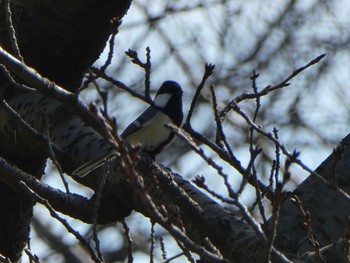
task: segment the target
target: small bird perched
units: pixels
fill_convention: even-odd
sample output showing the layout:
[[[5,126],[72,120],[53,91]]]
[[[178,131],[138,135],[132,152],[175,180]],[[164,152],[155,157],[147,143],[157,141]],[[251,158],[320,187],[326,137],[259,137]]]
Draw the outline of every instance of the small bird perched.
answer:
[[[165,81],[159,89],[153,102],[141,115],[128,126],[120,136],[131,145],[141,144],[141,151],[149,154],[153,158],[168,147],[174,139],[175,133],[168,128],[164,126],[170,122],[180,127],[183,119],[182,102],[182,94],[183,92],[179,84],[173,81]],[[116,153],[109,153],[108,155],[91,161],[81,166],[73,172],[73,175],[82,177],[103,164],[107,160],[114,157]]]

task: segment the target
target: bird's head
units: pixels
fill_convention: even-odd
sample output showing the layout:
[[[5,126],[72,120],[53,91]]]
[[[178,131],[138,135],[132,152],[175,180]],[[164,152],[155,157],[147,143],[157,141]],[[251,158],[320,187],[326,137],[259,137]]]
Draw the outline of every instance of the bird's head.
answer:
[[[160,88],[157,93],[152,105],[156,109],[160,110],[171,118],[176,125],[180,126],[182,122],[183,118],[182,105],[182,95],[183,91],[179,84],[173,81],[165,81]]]

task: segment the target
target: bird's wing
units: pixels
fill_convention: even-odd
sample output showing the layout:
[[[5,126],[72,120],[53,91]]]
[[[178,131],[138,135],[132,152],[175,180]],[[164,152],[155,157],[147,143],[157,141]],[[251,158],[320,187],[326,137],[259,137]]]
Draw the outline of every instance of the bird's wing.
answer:
[[[124,140],[128,136],[134,133],[144,126],[147,125],[148,120],[149,121],[157,114],[158,110],[150,106],[150,107],[143,112],[140,116],[125,129],[121,135],[121,136]],[[73,173],[74,176],[83,177],[92,171],[96,169],[102,165],[107,161],[115,156],[115,152],[111,152],[106,155],[92,160],[83,165],[76,169]]]
[[[144,126],[146,126],[148,121],[151,121],[153,117],[157,114],[157,112],[159,111],[151,106],[149,108],[144,111],[141,115],[126,128],[121,135],[122,138],[125,139],[131,134],[135,133],[137,131]]]
[[[79,177],[83,177],[92,171],[96,169],[112,158],[115,157],[115,153],[113,152],[109,153],[108,154],[108,155],[94,159],[86,163],[75,170],[72,174],[75,176]]]

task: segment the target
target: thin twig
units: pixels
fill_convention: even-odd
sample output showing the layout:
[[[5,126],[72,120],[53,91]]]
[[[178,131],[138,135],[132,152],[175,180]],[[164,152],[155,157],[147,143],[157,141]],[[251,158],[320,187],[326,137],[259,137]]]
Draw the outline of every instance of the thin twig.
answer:
[[[149,47],[147,47],[146,50],[146,62],[144,63],[140,60],[136,51],[130,49],[124,53],[131,58],[133,63],[139,66],[144,69],[145,73],[145,97],[147,100],[151,100],[150,93],[150,84],[151,64],[151,51]]]
[[[6,27],[9,33],[11,46],[12,48],[12,52],[14,52],[15,57],[16,57],[21,61],[23,62],[24,61],[19,48],[17,39],[15,29],[13,25],[11,8],[10,4],[10,0],[4,0],[5,4],[5,13],[7,25]]]
[[[272,214],[269,223],[267,234],[266,251],[267,251],[266,260],[268,263],[270,260],[271,254],[273,247],[273,243],[275,239],[278,222],[279,217],[280,207],[282,203],[283,194],[283,190],[290,177],[290,173],[289,170],[291,163],[292,165],[292,160],[288,158],[285,162],[285,172],[283,178],[281,182],[277,181],[276,184],[275,198],[273,199],[272,210]],[[295,152],[293,154],[293,158],[296,159],[299,153]]]
[[[215,67],[215,65],[213,64],[205,64],[205,71],[201,82],[198,86],[192,100],[185,124],[185,128],[187,126],[191,126],[190,121],[196,105],[198,99],[201,91],[203,88],[205,83],[209,76],[211,76]]]
[[[318,62],[326,56],[326,54],[323,54],[314,59],[304,66],[301,67],[296,70],[281,82],[279,84],[272,86],[268,86],[261,91],[256,94],[257,93],[244,93],[230,101],[226,107],[221,111],[220,116],[220,120],[224,120],[228,112],[232,109],[243,100],[251,99],[255,99],[258,97],[256,96],[261,97],[268,94],[273,91],[286,87],[290,85],[289,81],[291,80],[303,71],[310,67],[311,66],[318,63]]]
[[[261,150],[258,146],[254,147],[254,129],[250,127],[250,135],[249,150],[251,157],[251,165],[252,175],[255,183],[254,187],[256,195],[256,202],[258,205],[259,211],[263,221],[265,227],[267,225],[267,221],[264,207],[262,203],[262,197],[258,182],[258,178],[254,160],[256,159],[257,155],[261,153],[262,149]],[[253,122],[255,122],[258,116],[261,104],[260,101],[260,97],[258,94],[258,88],[256,82],[256,81],[259,76],[254,70],[250,78],[252,82],[252,87],[253,91],[256,96],[256,104],[254,113],[253,118]],[[266,235],[266,230],[265,233]]]
[[[147,47],[146,50],[146,56],[145,71],[145,97],[148,99],[150,99],[150,83],[151,65],[151,51],[149,47]]]
[[[237,194],[232,188],[228,180],[228,175],[224,173],[222,167],[216,164],[213,159],[205,155],[203,149],[196,145],[193,140],[183,133],[181,129],[174,125],[169,124],[165,125],[174,131],[176,135],[182,139],[204,160],[212,167],[217,171],[219,175],[223,177],[225,185],[229,195],[233,199],[233,204],[239,208],[246,221],[248,222],[256,232],[258,236],[262,238],[262,240],[266,240],[266,238],[258,223],[254,220],[248,209],[241,203]]]
[[[40,263],[40,261],[39,257],[31,252],[30,249],[26,248],[24,248],[24,250],[28,257],[31,263],[33,262],[34,263]]]
[[[93,261],[98,263],[102,263],[102,262],[95,253],[89,243],[86,239],[82,237],[78,231],[74,230],[74,228],[70,226],[66,220],[60,217],[57,213],[48,202],[47,200],[41,197],[36,193],[27,185],[23,182],[20,182],[20,185],[24,191],[31,195],[34,200],[44,205],[48,210],[51,216],[57,220],[66,228],[68,232],[72,234],[89,252]]]
[[[49,138],[51,137],[50,134],[49,124],[47,119],[44,119],[43,121],[45,126],[44,130],[46,142],[47,147],[49,154],[50,159],[51,159],[53,164],[58,172],[60,176],[60,178],[65,188],[67,193],[70,193],[69,186],[64,176],[63,171],[60,164],[57,160],[55,152],[53,149],[53,144]]]
[[[263,207],[262,198],[264,197],[262,196],[261,191],[257,182],[257,172],[255,166],[253,166],[253,173],[254,179],[256,182],[255,188],[256,198],[256,203],[258,204],[259,212],[263,222],[264,230],[266,230],[265,226],[267,226],[267,222],[268,222],[266,217],[264,205]],[[266,231],[263,232],[266,234]]]
[[[151,237],[150,254],[150,263],[153,263],[154,261],[154,254],[155,238],[155,223],[151,218]]]
[[[253,119],[254,122],[256,122],[256,121],[261,104],[260,101],[260,97],[256,83],[256,81],[259,76],[254,70],[253,73],[251,77],[250,78],[252,81],[252,86],[254,93],[256,97],[256,105],[254,114]]]
[[[98,188],[96,193],[95,194],[96,200],[95,198],[93,213],[93,221],[92,219],[93,225],[93,239],[95,243],[95,249],[100,260],[103,261],[103,258],[100,247],[100,242],[98,238],[97,228],[97,224],[98,214],[100,206],[100,202],[102,198],[103,191],[106,183],[106,181],[110,173],[109,169],[109,165],[105,165],[103,166],[104,170],[102,173],[102,177]]]
[[[67,193],[70,193],[69,186],[68,182],[66,180],[62,169],[61,166],[57,160],[55,152],[53,149],[53,143],[49,140],[47,140],[47,147],[49,151],[49,155],[51,160],[58,172],[60,176],[60,178],[64,186]]]
[[[160,245],[160,249],[162,253],[162,258],[165,262],[167,259],[167,253],[165,247],[165,243],[163,237],[160,237],[159,240]]]
[[[35,91],[35,89],[28,86],[20,83],[15,80],[12,76],[11,72],[4,66],[0,64],[1,71],[2,70],[3,70],[5,74],[4,74],[6,78],[7,78],[11,85],[11,87],[16,88],[19,90],[25,91],[27,92],[31,92]]]
[[[217,199],[223,202],[224,203],[231,204],[229,205],[234,205],[235,203],[236,202],[231,199],[229,199],[221,195],[215,191],[210,189],[206,183],[205,182],[205,177],[201,175],[197,175],[194,180],[191,181],[196,184],[199,188],[203,189],[211,195]]]
[[[223,168],[216,163],[211,157],[206,156],[202,148],[197,145],[196,144],[192,139],[192,138],[188,137],[181,129],[176,126],[172,124],[165,125],[170,128],[175,134],[183,140],[191,147],[193,151],[197,153],[203,160],[207,162],[207,164],[214,168],[218,173],[224,180],[225,185],[231,198],[235,199],[237,198],[237,194],[235,192],[232,188],[228,180],[228,176],[227,174],[223,172]]]
[[[295,196],[291,199],[294,204],[298,209],[298,210],[302,216],[304,221],[304,224],[308,233],[309,237],[309,242],[313,249],[316,257],[319,261],[319,262],[324,263],[326,262],[323,258],[320,251],[320,246],[319,242],[315,239],[315,237],[312,232],[311,220],[311,216],[309,212],[305,210],[300,200],[297,195],[293,195]]]
[[[259,133],[271,141],[276,145],[278,145],[279,149],[283,152],[283,154],[287,156],[288,158],[293,159],[292,154],[286,149],[284,145],[283,145],[270,133],[265,132],[262,128],[253,122],[237,105],[233,107],[234,110],[246,120],[247,124],[251,126],[253,128]],[[303,169],[308,172],[312,174],[314,174],[322,178],[321,176],[307,166],[301,161],[299,159],[295,159],[294,162],[300,166]]]
[[[183,252],[183,255],[187,258],[190,263],[196,263],[196,262],[192,256],[190,250],[180,242],[177,239],[176,242],[180,248]]]
[[[164,263],[169,263],[174,260],[184,255],[183,251],[182,253],[180,253],[176,255],[175,255],[172,257],[171,257],[163,262]]]
[[[123,227],[124,231],[124,235],[126,238],[127,242],[128,260],[127,262],[130,263],[134,262],[133,261],[133,257],[132,246],[133,242],[130,235],[130,230],[124,218],[122,221],[121,219],[121,223]]]
[[[275,171],[274,175],[275,179],[275,188],[277,188],[278,178],[279,178],[280,164],[280,149],[278,144],[275,144],[276,149],[275,150],[275,158],[276,156],[275,163]],[[278,131],[274,126],[273,132],[275,139],[278,140]],[[272,188],[272,183],[271,186]]]
[[[216,125],[216,144],[220,146],[221,148],[220,144],[223,142],[231,158],[233,158],[234,155],[230,145],[229,144],[226,138],[226,136],[223,130],[222,123],[219,117],[218,111],[217,108],[216,93],[215,95],[214,85],[210,85],[210,89],[212,94],[213,105],[212,109],[213,108]]]
[[[192,140],[194,139],[207,146],[214,152],[224,161],[228,163],[233,167],[240,173],[246,177],[247,177],[247,181],[252,185],[254,185],[254,179],[249,173],[241,164],[239,160],[234,156],[230,157],[227,153],[226,151],[219,147],[214,143],[209,140],[208,139],[197,132],[190,126],[190,127],[186,126],[188,127],[184,127],[185,131],[191,136]],[[266,193],[266,195],[269,199],[273,196],[269,188],[266,186],[260,181],[258,181],[259,187],[262,191]]]
[[[111,63],[113,57],[114,49],[115,44],[114,46],[115,37],[118,33],[118,29],[121,24],[121,20],[117,17],[113,18],[112,17],[111,24],[112,33],[109,42],[109,51],[108,56],[103,66],[100,67],[100,71],[103,72],[104,72]]]
[[[121,89],[127,92],[134,97],[135,97],[149,104],[153,101],[149,98],[146,98],[144,95],[140,94],[127,86],[123,83],[104,73],[100,72],[100,70],[94,67],[91,67],[91,71],[96,74],[103,79],[107,81]]]
[[[257,183],[258,185],[259,183],[259,179],[258,181],[257,176],[252,173],[254,166],[255,161],[258,156],[262,151],[259,147],[253,147],[253,150],[251,150],[250,155],[250,159],[246,169],[244,170],[246,171],[243,175],[240,187],[237,192],[238,195],[240,195],[243,191],[249,179],[250,179],[254,180],[250,182],[255,188]]]

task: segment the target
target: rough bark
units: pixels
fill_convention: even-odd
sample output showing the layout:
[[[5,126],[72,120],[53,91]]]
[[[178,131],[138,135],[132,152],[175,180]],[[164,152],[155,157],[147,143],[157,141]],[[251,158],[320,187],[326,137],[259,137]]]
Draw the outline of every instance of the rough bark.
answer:
[[[120,18],[126,13],[131,1],[117,1],[113,0],[103,1],[91,0],[85,1],[66,1],[36,0],[32,1],[10,0],[10,7],[12,14],[12,19],[20,52],[26,63],[34,67],[47,77],[69,90],[74,91],[80,86],[83,74],[86,70],[99,56],[102,51],[111,32],[111,18]],[[21,194],[15,192],[5,184],[0,183],[0,210],[2,215],[0,219],[0,253],[14,261],[19,259],[24,246],[27,241],[29,232],[29,225],[32,212],[33,200],[24,198]],[[0,147],[0,155],[12,163],[39,179],[43,173],[45,161],[49,153],[41,147],[37,148],[35,142],[22,130],[20,137],[17,136],[18,123],[13,126],[14,122],[10,117],[9,122],[5,122],[6,116],[2,115],[2,143]],[[11,38],[10,27],[6,9],[8,1],[0,1],[0,45],[15,55],[15,50]],[[22,92],[11,86],[1,69],[0,76],[0,97],[7,99],[14,98]],[[26,109],[30,104],[29,100],[20,106]]]

